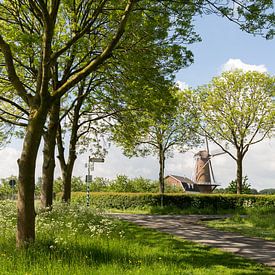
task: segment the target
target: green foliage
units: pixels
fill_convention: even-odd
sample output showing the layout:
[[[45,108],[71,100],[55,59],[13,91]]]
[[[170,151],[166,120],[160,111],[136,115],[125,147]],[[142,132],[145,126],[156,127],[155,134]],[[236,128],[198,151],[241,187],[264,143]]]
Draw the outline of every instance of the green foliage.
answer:
[[[243,176],[242,187],[242,194],[252,194],[251,184],[248,182],[248,178],[246,175],[244,178]],[[225,189],[225,193],[234,194],[238,193],[237,192],[237,180],[235,180],[230,182],[228,187]]]
[[[158,190],[158,182],[147,179],[142,178],[142,177],[131,179],[124,175],[118,175],[116,179],[110,182],[110,183],[107,190],[110,192],[130,192],[134,193],[143,192],[157,192]]]
[[[254,71],[245,72],[241,70],[223,72],[220,77],[214,77],[210,83],[206,86],[200,87],[194,94],[194,108],[203,134],[216,143],[236,161],[237,167],[237,190],[241,193],[242,171],[242,165],[244,157],[252,145],[262,141],[265,138],[272,135],[274,129],[275,119],[275,105],[273,104],[271,95],[274,93],[275,85],[275,77],[267,74]],[[227,145],[231,145],[235,151],[229,150]]]
[[[215,188],[213,192],[211,193],[216,194],[225,194],[226,193],[226,189],[224,188]]]
[[[272,102],[271,96],[275,88],[275,78],[266,74],[254,71],[244,72],[240,70],[223,72],[220,77],[215,77],[209,85],[200,88],[198,102],[201,114],[201,118],[206,128],[206,133],[213,139],[230,143],[235,147],[239,146],[241,151],[249,148],[249,146],[259,141],[273,129],[275,113],[275,108]],[[255,137],[255,133],[261,134]]]
[[[215,213],[229,210],[232,211],[257,207],[275,207],[275,196],[251,195],[236,195],[230,194],[226,195],[210,194],[209,195],[203,194],[165,194],[162,196],[161,194],[145,193],[91,193],[91,205],[105,209],[109,209],[113,208],[118,209],[150,209],[161,206],[161,201],[163,197],[163,206],[186,210],[190,209],[197,210],[197,213],[205,213],[205,208],[210,213]],[[72,201],[73,201],[85,204],[86,200],[86,193],[77,192],[72,194]]]
[[[159,165],[159,181],[161,193],[164,191],[164,176],[165,160],[173,155],[175,150],[183,152],[199,143],[199,138],[195,131],[197,127],[196,121],[194,120],[189,107],[189,95],[188,91],[180,91],[178,87],[165,85],[159,89],[153,88],[149,98],[145,97],[148,102],[140,109],[127,113],[124,117],[113,129],[113,140],[124,149],[124,154],[130,157],[135,156],[142,156],[153,155],[157,156]],[[156,93],[160,96],[153,97]]]
[[[144,156],[152,154],[157,156],[161,153],[165,153],[166,157],[173,149],[177,149],[183,151],[196,140],[191,130],[190,132],[191,117],[188,111],[187,104],[188,96],[183,97],[184,91],[179,91],[178,87],[170,87],[164,86],[158,90],[150,89],[148,92],[148,96],[145,97],[147,102],[140,110],[127,113],[121,123],[118,123],[113,130],[114,134],[113,139],[124,149],[124,153],[128,156]],[[155,98],[151,96],[155,94]]]
[[[9,199],[15,198],[18,190],[17,181],[17,177],[13,176],[12,176],[5,178],[1,179],[0,190],[0,199],[4,199],[11,198]],[[15,184],[16,183],[14,187],[11,187],[10,182],[11,180],[15,180]]]
[[[109,180],[105,178],[99,177],[95,177],[91,183],[90,186],[90,191],[93,192],[103,192],[107,191],[110,183],[110,180]],[[79,189],[78,191],[80,191]]]
[[[159,191],[158,182],[153,180],[147,179],[140,177],[132,179],[125,175],[118,175],[115,179],[111,180],[105,178],[99,177],[95,177],[89,186],[91,192],[131,192],[135,193],[142,192],[142,193],[151,192],[151,193]],[[72,176],[72,192],[85,192],[87,187],[86,183],[79,177]],[[54,180],[54,192],[57,193],[62,192],[63,188],[63,183],[60,177]],[[183,190],[180,190],[167,186],[166,192],[169,193],[169,192],[174,193]],[[40,183],[39,180],[36,186],[37,192],[40,192]]]
[[[275,195],[275,188],[271,188],[267,189],[264,189],[259,191],[259,195],[260,194]]]
[[[128,179],[128,177],[124,175],[118,175],[116,179],[109,185],[110,189],[114,192],[133,192],[134,188],[131,183]]]
[[[77,177],[73,176],[72,178],[71,187],[72,191],[76,192],[77,191],[85,191],[86,187],[86,186],[81,177]],[[53,192],[56,193],[62,192],[63,188],[63,182],[61,177],[58,178],[54,180]]]

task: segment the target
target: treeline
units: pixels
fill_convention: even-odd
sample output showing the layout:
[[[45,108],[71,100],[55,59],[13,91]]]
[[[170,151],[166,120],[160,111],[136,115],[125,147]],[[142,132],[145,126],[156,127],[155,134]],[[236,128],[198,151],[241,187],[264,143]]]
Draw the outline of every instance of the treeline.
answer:
[[[92,182],[89,183],[89,188],[91,192],[112,192],[135,193],[159,193],[159,182],[156,180],[147,179],[142,177],[130,178],[125,175],[119,175],[114,179],[109,179],[101,177],[95,177]],[[7,178],[1,179],[0,186],[0,199],[9,198],[15,198],[18,190],[17,180],[15,176],[11,176]],[[259,191],[251,187],[251,186],[248,182],[247,177],[244,177],[243,182],[243,194],[263,194],[270,195],[275,194],[275,188],[271,188],[265,189]],[[72,179],[72,192],[86,192],[87,188],[86,182],[80,177],[75,177],[75,175]],[[226,188],[217,188],[213,193],[220,194],[232,194],[236,193],[236,181],[231,181]],[[63,188],[63,182],[60,177],[55,179],[53,189],[54,194],[62,192]],[[42,179],[38,177],[35,187],[35,193],[36,199],[40,197],[42,183]],[[165,193],[182,193],[183,191],[181,188],[173,187],[169,185],[165,185]]]
[[[115,179],[111,180],[106,178],[100,177],[95,177],[93,181],[89,183],[89,188],[91,192],[118,192],[141,193],[159,193],[159,182],[156,180],[152,180],[141,177],[131,178],[125,175],[118,175]],[[12,176],[1,180],[0,189],[0,198],[15,198],[18,190],[18,185],[16,184],[12,187],[11,180],[13,180],[17,183],[16,177]],[[87,183],[80,178],[82,177],[77,177],[73,176],[72,179],[72,187],[71,185],[72,192],[86,192],[87,188]],[[63,182],[61,177],[54,180],[53,190],[54,194],[59,193],[63,191]],[[42,182],[42,178],[38,178],[35,187],[35,196],[39,198],[41,191]],[[165,189],[165,193],[178,193],[183,191],[181,189],[167,185]]]

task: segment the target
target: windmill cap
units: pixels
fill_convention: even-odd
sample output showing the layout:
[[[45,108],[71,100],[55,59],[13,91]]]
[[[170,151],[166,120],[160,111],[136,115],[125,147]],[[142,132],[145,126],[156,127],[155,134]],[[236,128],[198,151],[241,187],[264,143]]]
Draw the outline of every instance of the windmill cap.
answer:
[[[210,156],[207,150],[202,150],[200,151],[194,155],[195,157],[208,158]]]

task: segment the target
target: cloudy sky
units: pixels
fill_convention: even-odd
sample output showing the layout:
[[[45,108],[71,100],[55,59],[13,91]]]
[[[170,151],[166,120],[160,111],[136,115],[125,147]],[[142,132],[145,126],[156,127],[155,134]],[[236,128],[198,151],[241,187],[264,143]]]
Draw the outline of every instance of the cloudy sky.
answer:
[[[212,16],[207,16],[202,18],[196,18],[195,23],[197,31],[201,36],[203,41],[194,45],[190,46],[195,56],[195,63],[188,68],[181,70],[177,75],[177,80],[181,87],[195,87],[209,82],[213,76],[219,75],[222,71],[237,68],[241,68],[245,70],[257,70],[263,72],[267,72],[273,75],[275,74],[275,60],[274,55],[275,45],[275,41],[267,41],[260,37],[256,37],[239,31],[237,26],[223,19]],[[104,163],[96,163],[93,176],[99,176],[109,178],[113,178],[120,174],[124,174],[130,177],[138,177],[140,176],[153,179],[157,179],[158,175],[158,160],[154,157],[129,159],[123,156],[120,150],[112,145]],[[249,180],[253,187],[259,190],[266,188],[275,188],[275,140],[272,139],[253,146],[247,155],[244,161],[244,175],[247,175]],[[12,175],[17,175],[17,165],[16,161],[20,154],[21,142],[17,141],[13,141],[10,145],[0,151],[0,179]],[[175,154],[173,158],[168,159],[166,165],[166,174],[184,175],[188,177],[192,177],[194,166],[194,161],[193,157],[195,150],[182,154]],[[231,180],[235,179],[235,173],[236,169],[234,161],[226,155],[214,157],[212,162],[216,179],[222,187],[226,187]],[[77,160],[74,175],[83,177],[86,173],[85,163],[88,157],[87,155],[81,155]],[[41,174],[41,168],[42,158],[40,154],[37,163],[37,177]],[[59,167],[56,168],[56,176],[60,175]],[[210,151],[216,148],[212,145]]]

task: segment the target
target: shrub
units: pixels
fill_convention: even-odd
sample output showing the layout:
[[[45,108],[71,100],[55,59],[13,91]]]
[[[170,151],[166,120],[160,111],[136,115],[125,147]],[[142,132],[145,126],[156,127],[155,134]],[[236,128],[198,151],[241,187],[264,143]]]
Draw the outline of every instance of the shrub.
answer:
[[[275,207],[275,196],[249,195],[237,195],[229,194],[225,195],[209,194],[163,194],[163,205],[166,207],[175,207],[181,209],[193,208],[194,209],[210,209],[214,213],[218,210],[227,210],[244,209],[254,207]],[[109,193],[91,193],[91,205],[96,207],[109,209],[112,208],[120,209],[137,208],[143,209],[150,207],[157,207],[161,205],[161,194],[149,193]],[[72,202],[79,202],[85,204],[86,200],[86,194],[82,192],[72,193]]]
[[[18,190],[17,182],[17,178],[14,176],[10,176],[10,177],[2,179],[1,178],[0,191],[0,199],[11,199],[15,198]],[[12,179],[14,183],[15,181],[15,185],[13,186],[11,186],[11,181]]]
[[[251,185],[248,181],[248,177],[246,176],[242,178],[242,194],[252,194],[253,191],[255,194],[255,189],[251,189]],[[237,192],[237,180],[235,180],[230,182],[228,187],[225,189],[225,193],[236,194]]]

